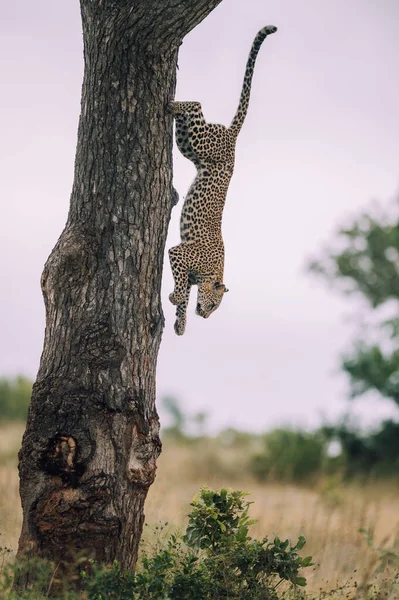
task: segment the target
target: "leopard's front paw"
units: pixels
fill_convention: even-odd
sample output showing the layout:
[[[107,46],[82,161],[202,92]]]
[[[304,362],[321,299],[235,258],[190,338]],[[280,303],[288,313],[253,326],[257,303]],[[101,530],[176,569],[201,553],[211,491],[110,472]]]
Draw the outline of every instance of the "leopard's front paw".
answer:
[[[187,317],[183,316],[177,318],[174,325],[174,330],[176,334],[180,336],[184,334],[186,326],[186,318]]]

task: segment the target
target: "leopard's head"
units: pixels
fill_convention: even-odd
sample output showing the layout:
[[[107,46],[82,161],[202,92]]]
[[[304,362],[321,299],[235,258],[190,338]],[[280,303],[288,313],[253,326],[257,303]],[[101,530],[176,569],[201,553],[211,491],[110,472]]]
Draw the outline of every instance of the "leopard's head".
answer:
[[[197,304],[196,309],[196,314],[204,318],[208,318],[220,305],[225,293],[229,291],[224,284],[218,281],[210,281],[204,280],[198,284]]]

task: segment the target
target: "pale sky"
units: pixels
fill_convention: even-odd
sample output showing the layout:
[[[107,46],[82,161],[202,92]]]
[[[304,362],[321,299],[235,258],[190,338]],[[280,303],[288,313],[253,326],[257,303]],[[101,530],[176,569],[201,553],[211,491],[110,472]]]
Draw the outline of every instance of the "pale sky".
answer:
[[[348,348],[354,330],[347,317],[359,310],[355,301],[341,298],[305,273],[305,264],[331,237],[336,228],[374,199],[389,201],[399,190],[399,2],[395,0],[246,0],[226,0],[186,38],[180,50],[177,99],[201,101],[207,121],[229,124],[237,107],[248,52],[256,32],[266,24],[275,24],[280,30],[264,42],[257,60],[249,112],[237,144],[235,171],[227,198],[223,227],[226,254],[225,284],[231,289],[218,310],[206,321],[195,315],[191,304],[185,336],[177,337],[173,332],[174,308],[166,299],[173,286],[169,264],[165,263],[163,304],[166,321],[158,367],[158,397],[174,393],[188,412],[209,411],[213,430],[227,425],[260,431],[282,423],[310,427],[343,414],[349,408],[347,379],[339,373],[339,354]],[[65,224],[72,182],[83,65],[79,1],[17,0],[3,3],[0,27],[0,61],[3,85],[0,100],[1,203],[0,264],[2,291],[0,298],[0,375],[23,373],[34,378],[38,368],[44,333],[44,308],[39,283],[43,265]],[[182,200],[174,209],[167,248],[179,242],[178,222],[183,198],[195,174],[194,167],[175,150],[174,182]],[[371,424],[394,412],[390,403],[371,398],[357,401],[352,407],[354,421]]]

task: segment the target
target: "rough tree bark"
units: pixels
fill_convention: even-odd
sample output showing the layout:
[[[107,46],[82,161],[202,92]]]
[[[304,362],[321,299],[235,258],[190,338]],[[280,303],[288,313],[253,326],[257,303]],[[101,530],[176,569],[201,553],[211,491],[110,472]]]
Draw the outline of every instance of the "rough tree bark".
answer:
[[[168,101],[174,97],[177,57],[182,38],[222,1],[210,0],[81,0],[85,65],[74,180],[67,223],[44,268],[41,282],[46,308],[46,333],[40,367],[34,388],[19,463],[23,521],[18,557],[33,555],[49,558],[58,563],[72,563],[78,551],[83,551],[95,559],[108,563],[116,559],[123,569],[134,569],[144,517],[144,501],[155,476],[156,461],[161,449],[158,417],[155,406],[155,378],[157,357],[164,323],[160,294],[164,248],[174,196],[172,184],[172,118],[165,110]],[[27,586],[29,574],[18,585]]]

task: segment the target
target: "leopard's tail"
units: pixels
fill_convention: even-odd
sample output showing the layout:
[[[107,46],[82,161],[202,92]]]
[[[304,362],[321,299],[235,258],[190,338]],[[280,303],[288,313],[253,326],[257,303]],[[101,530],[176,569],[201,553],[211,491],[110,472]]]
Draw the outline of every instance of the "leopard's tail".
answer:
[[[259,31],[255,38],[247,61],[243,85],[238,108],[230,127],[237,135],[240,131],[247,113],[249,103],[251,86],[255,63],[260,47],[267,36],[277,31],[276,27],[271,25],[263,28]]]

